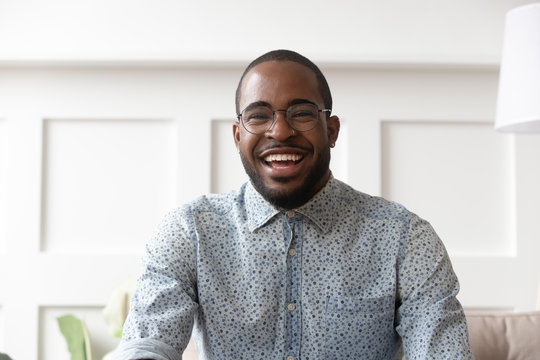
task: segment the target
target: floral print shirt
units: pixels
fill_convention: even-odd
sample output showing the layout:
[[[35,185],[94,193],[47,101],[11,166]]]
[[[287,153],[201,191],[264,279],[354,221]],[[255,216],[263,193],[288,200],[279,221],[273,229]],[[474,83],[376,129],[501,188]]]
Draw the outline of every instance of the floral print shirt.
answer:
[[[144,259],[145,268],[132,301],[122,341],[114,359],[132,359],[179,360],[192,334],[196,343],[200,359],[278,359],[289,360],[398,359],[404,354],[408,359],[472,359],[464,314],[456,296],[459,286],[445,248],[430,225],[398,204],[364,194],[331,177],[323,189],[302,207],[287,211],[273,207],[248,182],[233,193],[204,196],[170,213],[148,245]]]

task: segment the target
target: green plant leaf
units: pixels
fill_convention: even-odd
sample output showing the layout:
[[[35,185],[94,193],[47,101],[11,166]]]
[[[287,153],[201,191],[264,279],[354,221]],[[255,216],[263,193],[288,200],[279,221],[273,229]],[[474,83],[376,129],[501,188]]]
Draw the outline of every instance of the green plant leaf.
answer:
[[[0,360],[12,360],[7,354],[1,353],[0,354]]]
[[[82,319],[81,321],[81,325],[82,325],[85,342],[85,352],[86,360],[92,360],[93,358],[91,350],[91,346],[90,337],[86,326],[84,321]]]
[[[87,357],[87,346],[90,347],[90,344],[86,344],[87,333],[83,322],[74,316],[72,315],[65,315],[57,318],[60,330],[66,340],[69,351],[71,355],[71,360],[92,360]]]

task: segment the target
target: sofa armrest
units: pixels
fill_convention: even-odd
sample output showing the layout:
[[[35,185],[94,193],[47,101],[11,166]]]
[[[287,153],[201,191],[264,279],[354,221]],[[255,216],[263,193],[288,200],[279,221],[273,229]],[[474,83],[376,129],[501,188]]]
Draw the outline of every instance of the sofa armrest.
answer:
[[[475,356],[476,360],[482,360],[487,359],[492,360],[523,359],[540,359],[540,311],[520,313],[502,313],[480,314],[470,313],[466,314],[472,351]]]

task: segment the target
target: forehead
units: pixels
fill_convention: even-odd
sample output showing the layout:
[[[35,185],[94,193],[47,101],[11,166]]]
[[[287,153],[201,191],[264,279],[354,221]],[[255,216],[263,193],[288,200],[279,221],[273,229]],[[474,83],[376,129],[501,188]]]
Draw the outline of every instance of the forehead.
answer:
[[[312,70],[301,64],[290,61],[268,61],[257,65],[246,74],[242,82],[241,89],[241,95],[239,101],[240,109],[254,102],[262,101],[268,103],[274,107],[282,107],[287,105],[291,100],[298,99],[304,99],[309,100],[322,106],[323,105],[316,76]]]

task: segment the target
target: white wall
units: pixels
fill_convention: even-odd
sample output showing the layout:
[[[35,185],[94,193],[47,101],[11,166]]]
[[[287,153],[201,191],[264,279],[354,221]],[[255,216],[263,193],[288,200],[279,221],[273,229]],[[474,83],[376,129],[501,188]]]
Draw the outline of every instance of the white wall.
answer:
[[[218,0],[186,1],[172,0],[115,0],[52,0],[42,1],[20,0],[1,0],[0,6],[0,60],[123,60],[138,59],[199,61],[204,60],[215,62],[245,60],[272,48],[293,48],[321,61],[415,62],[499,63],[504,15],[509,8],[532,1],[522,0],[360,0],[354,1],[296,0],[257,1],[241,0],[224,1]]]
[[[396,199],[432,222],[447,246],[462,285],[460,299],[468,309],[530,310],[535,307],[540,268],[535,256],[540,252],[536,223],[540,212],[540,136],[518,136],[495,133],[493,126],[504,13],[508,8],[531,1],[428,0],[252,2],[188,1],[30,1],[0,0],[0,349],[19,359],[69,359],[54,318],[69,311],[87,319],[98,358],[116,344],[104,331],[100,311],[112,289],[127,276],[137,275],[143,245],[165,211],[202,193],[232,189],[246,178],[232,143],[230,125],[234,116],[234,90],[243,67],[251,58],[276,47],[298,50],[322,65],[334,93],[334,110],[343,120],[342,134],[333,153],[332,170],[361,191]]]

